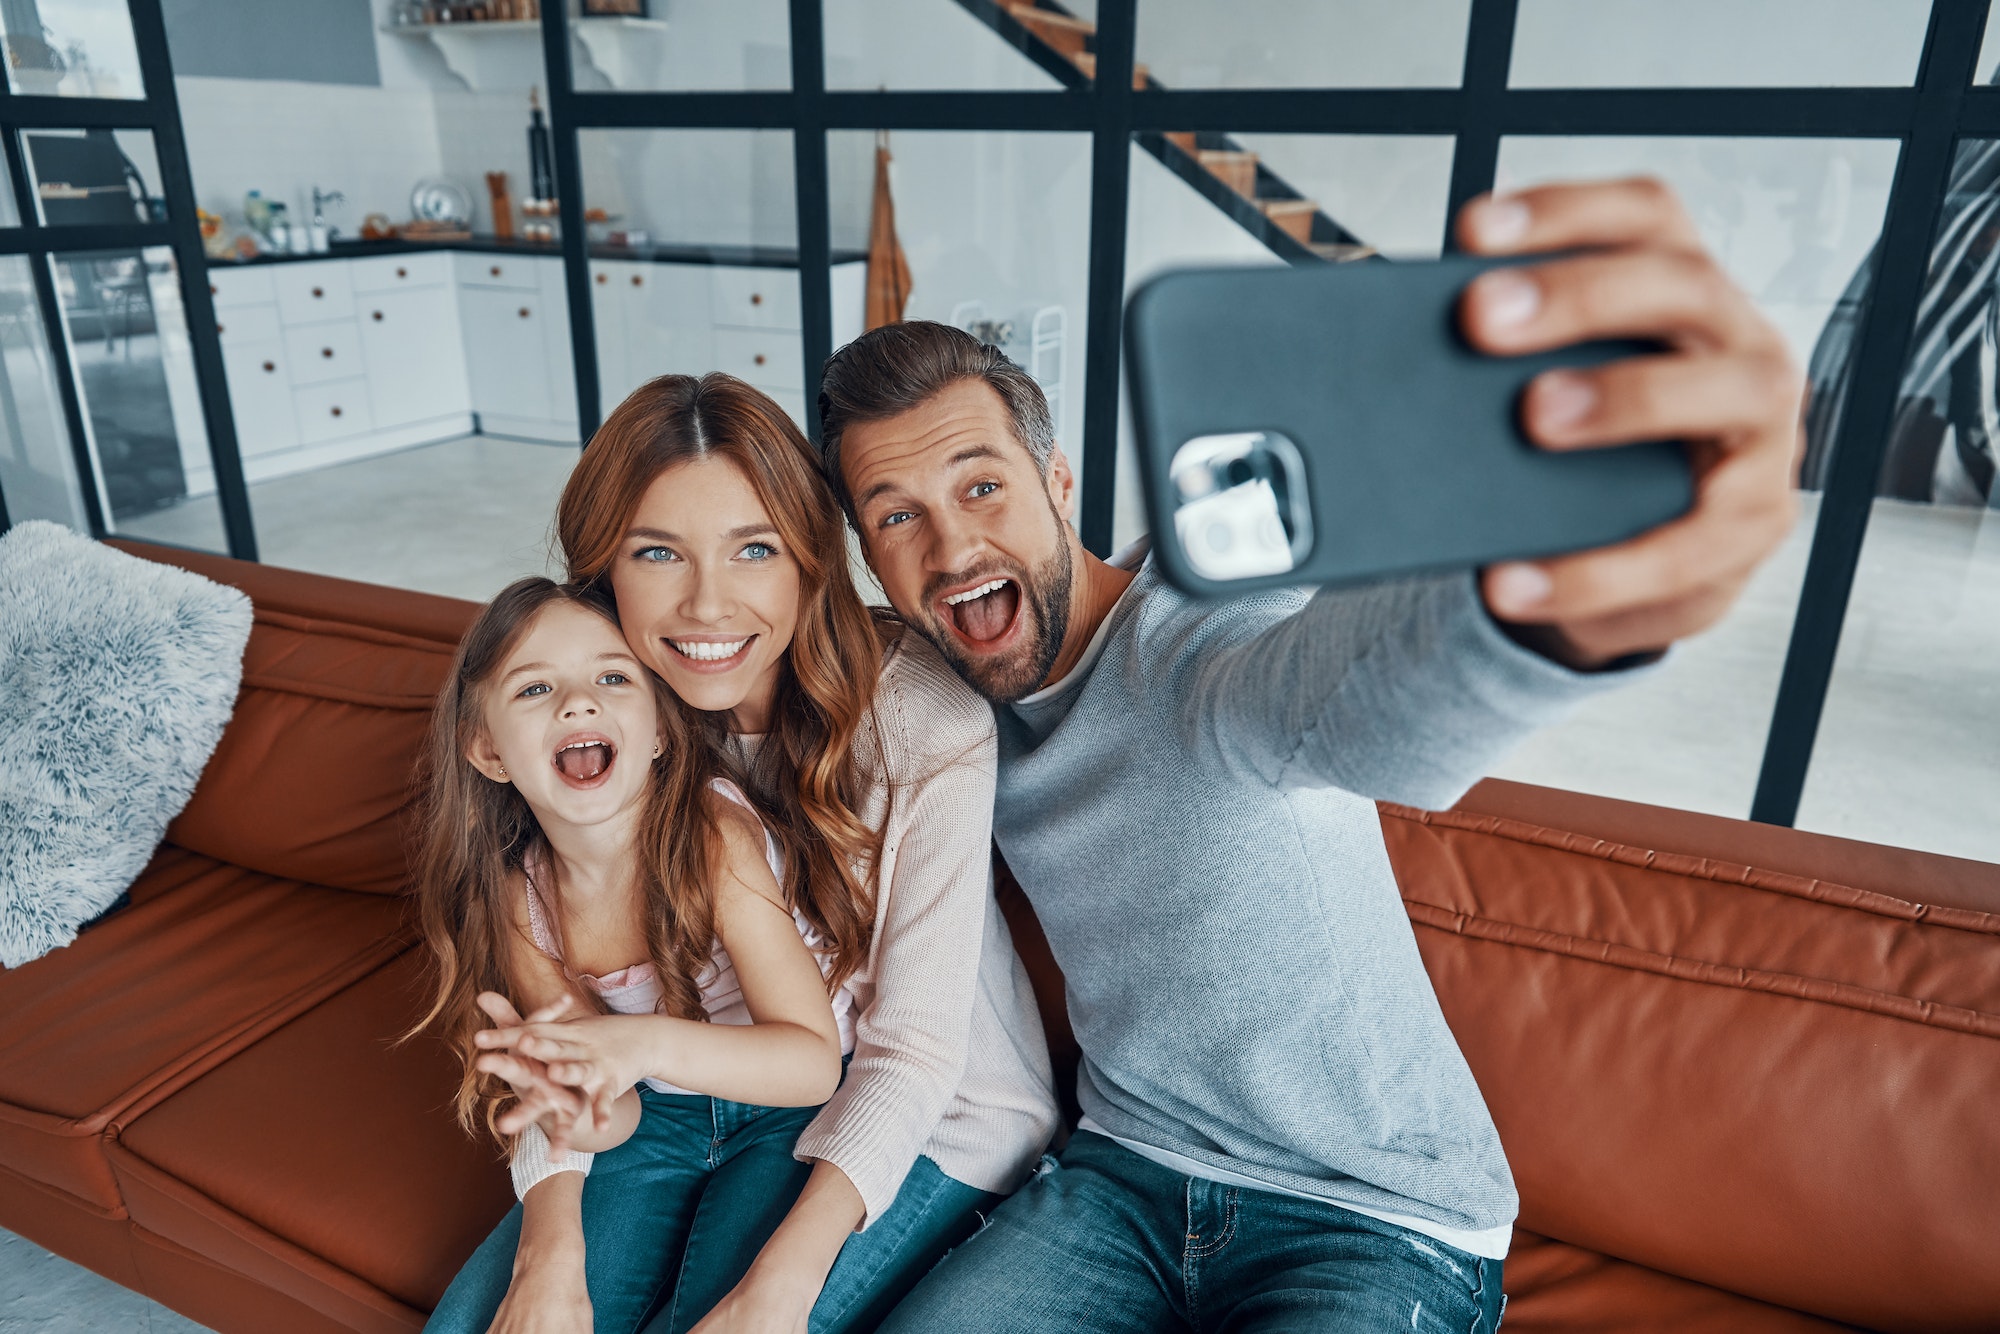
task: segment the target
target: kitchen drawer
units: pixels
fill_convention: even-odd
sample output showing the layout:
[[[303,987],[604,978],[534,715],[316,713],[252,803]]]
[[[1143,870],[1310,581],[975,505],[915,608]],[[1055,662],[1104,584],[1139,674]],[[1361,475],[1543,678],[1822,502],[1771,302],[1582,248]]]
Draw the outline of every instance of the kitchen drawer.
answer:
[[[795,269],[772,267],[748,268],[717,265],[712,267],[710,277],[712,298],[711,317],[716,325],[799,331],[802,327],[798,274]]]
[[[357,293],[387,292],[410,288],[447,285],[452,275],[452,255],[445,251],[368,257],[348,261],[352,289]]]
[[[283,343],[275,337],[264,341],[225,345],[222,357],[237,437],[245,458],[297,446],[299,438]]]
[[[803,390],[803,353],[801,336],[793,332],[717,328],[714,332],[715,368],[754,384]]]
[[[293,402],[301,440],[304,444],[315,444],[367,432],[372,428],[367,383],[363,377],[353,378],[298,387],[293,392]]]
[[[346,261],[314,261],[276,265],[272,270],[280,316],[286,325],[303,324],[352,316],[353,300]]]
[[[549,318],[539,293],[460,287],[459,296],[473,409],[479,413],[549,421],[555,417],[546,332]]]
[[[560,265],[560,261],[521,256],[457,252],[453,256],[456,273],[461,284],[484,288],[537,289],[539,284],[538,265],[549,264]]]
[[[284,333],[285,350],[290,366],[292,383],[296,385],[310,384],[364,374],[364,367],[357,330],[353,323],[342,321],[287,329]]]
[[[218,307],[216,312],[217,332],[225,348],[248,343],[261,343],[277,340],[281,334],[278,308],[274,305],[264,304],[233,307]]]
[[[263,304],[275,304],[277,298],[272,279],[272,269],[268,267],[230,269],[217,266],[208,269],[208,280],[214,305],[219,310],[228,307]]]

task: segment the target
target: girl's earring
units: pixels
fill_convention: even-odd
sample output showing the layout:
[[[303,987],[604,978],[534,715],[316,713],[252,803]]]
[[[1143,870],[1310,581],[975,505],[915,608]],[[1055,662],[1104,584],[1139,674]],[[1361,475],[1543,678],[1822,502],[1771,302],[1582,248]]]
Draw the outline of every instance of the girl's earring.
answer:
[[[497,766],[499,775],[503,778],[506,776],[506,770],[503,764],[502,766]]]
[[[663,754],[663,748],[657,741],[653,751],[653,757],[658,758]]]

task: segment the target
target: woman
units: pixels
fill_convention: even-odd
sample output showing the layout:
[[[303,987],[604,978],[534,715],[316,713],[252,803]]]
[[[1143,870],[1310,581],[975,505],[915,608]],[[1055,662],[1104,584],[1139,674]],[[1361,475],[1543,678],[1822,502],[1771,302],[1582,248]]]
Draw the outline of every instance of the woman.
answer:
[[[843,520],[797,428],[770,398],[724,374],[656,378],[623,402],[594,437],[561,497],[557,528],[572,582],[611,589],[630,648],[665,681],[762,805],[785,854],[786,894],[838,960],[829,982],[855,996],[855,1046],[845,1081],[798,1141],[803,1193],[772,1235],[743,1238],[748,1271],[698,1327],[699,1332],[869,1329],[977,1220],[977,1212],[1020,1183],[1057,1121],[1046,1049],[1031,991],[989,887],[991,811],[996,755],[991,711],[920,638],[863,607],[849,575]],[[522,1294],[574,1282],[577,1229],[574,1192],[529,1192],[515,1282]]]

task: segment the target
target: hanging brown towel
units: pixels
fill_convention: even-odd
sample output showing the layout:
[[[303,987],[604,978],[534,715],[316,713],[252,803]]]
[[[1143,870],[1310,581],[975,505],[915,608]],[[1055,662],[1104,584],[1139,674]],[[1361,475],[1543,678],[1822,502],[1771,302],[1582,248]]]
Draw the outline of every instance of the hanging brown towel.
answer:
[[[902,321],[912,286],[911,271],[896,232],[889,176],[890,157],[886,133],[877,137],[874,190],[869,245],[864,328],[871,329]]]

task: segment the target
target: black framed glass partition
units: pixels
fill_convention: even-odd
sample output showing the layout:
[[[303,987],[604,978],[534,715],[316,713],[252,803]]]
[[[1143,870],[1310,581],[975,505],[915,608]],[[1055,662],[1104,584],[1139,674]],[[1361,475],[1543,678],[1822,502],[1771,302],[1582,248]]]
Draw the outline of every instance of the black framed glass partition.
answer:
[[[1995,395],[1965,351],[1987,343],[1930,313],[1951,286],[1989,280],[1947,260],[1969,153],[2000,136],[1999,48],[1984,0],[1694,0],[1667,9],[1565,0],[1370,0],[1316,7],[1266,0],[764,0],[734,5],[567,4],[501,34],[395,32],[396,54],[449,45],[433,96],[440,133],[482,146],[441,152],[447,176],[513,164],[481,135],[538,78],[552,128],[558,234],[533,300],[488,258],[456,275],[476,417],[552,423],[586,442],[608,407],[657,370],[730,369],[771,390],[809,432],[820,363],[863,322],[856,310],[882,155],[910,283],[905,313],[981,329],[1027,363],[1059,403],[1060,433],[1083,481],[1079,529],[1100,553],[1142,534],[1120,389],[1120,310],[1132,287],[1166,266],[1207,261],[1307,265],[1438,254],[1458,205],[1496,184],[1648,170],[1678,187],[1708,243],[1783,330],[1815,381],[1799,530],[1729,620],[1639,691],[1516,757],[1516,777],[1778,822],[1846,828],[1858,802],[1884,815],[1870,836],[1925,843],[1891,797],[1838,776],[1883,739],[1875,698],[1928,663],[1973,662],[1987,594],[1980,458]],[[0,454],[0,486],[14,507],[74,508],[96,532],[121,524],[101,458],[64,483],[30,421],[61,417],[78,461],[97,423],[84,356],[125,354],[119,282],[136,291],[136,271],[99,271],[99,257],[129,246],[155,309],[159,283],[181,291],[191,378],[162,372],[184,482],[206,451],[222,530],[239,555],[254,552],[240,474],[265,446],[237,449],[220,367],[254,387],[260,365],[205,303],[157,4],[135,0],[133,63],[95,34],[71,40],[89,59],[64,65],[24,38],[3,104],[14,198],[0,198],[0,255],[22,257],[0,289],[40,322],[0,323],[20,447]],[[76,131],[110,131],[134,169],[133,200],[165,202],[110,234],[55,223],[40,161]],[[544,314],[563,369],[541,371],[543,397],[505,409],[528,381],[469,354],[475,325],[523,328]],[[1952,677],[1955,712],[1913,721],[1909,735],[1952,744],[1943,717],[1994,725],[2000,707],[1970,674]],[[520,70],[503,99],[477,82],[507,50]],[[104,0],[40,0],[42,17],[99,11]],[[175,382],[198,391],[194,414],[171,399]],[[1828,769],[1812,772],[1824,712]],[[474,232],[494,221],[474,188]],[[157,169],[132,147],[150,133]]]

